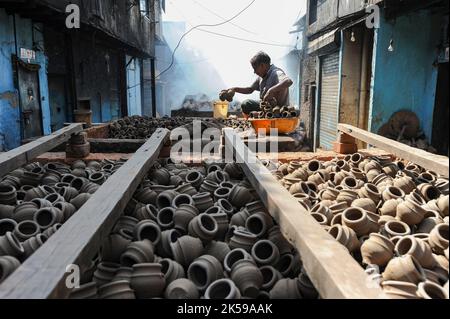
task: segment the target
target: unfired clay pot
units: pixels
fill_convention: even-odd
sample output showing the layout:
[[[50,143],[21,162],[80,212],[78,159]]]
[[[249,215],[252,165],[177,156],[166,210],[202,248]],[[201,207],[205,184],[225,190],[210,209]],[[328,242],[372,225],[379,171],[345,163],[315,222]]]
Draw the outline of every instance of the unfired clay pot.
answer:
[[[443,255],[445,250],[449,247],[449,225],[447,224],[439,224],[431,231],[429,239],[429,243],[432,249],[436,254]]]
[[[206,214],[201,214],[190,221],[188,228],[188,233],[190,236],[199,238],[205,242],[209,242],[216,238],[219,230],[218,224],[216,220],[210,215]]]
[[[233,281],[229,279],[219,279],[211,284],[208,288],[205,293],[205,299],[217,299],[221,300],[234,299],[241,299],[241,294],[239,290]]]
[[[20,263],[15,257],[9,256],[0,256],[0,283],[1,283],[18,268],[19,268],[21,264]]]
[[[101,286],[98,291],[99,297],[101,299],[117,299],[121,300],[128,299],[136,299],[135,292],[131,289],[129,281],[123,280],[120,281],[115,281]]]
[[[369,238],[369,239],[364,242],[361,247],[361,254],[363,258],[363,263],[367,265],[377,265],[381,267],[385,266],[394,256],[394,245],[388,238],[377,233],[372,233]]]
[[[195,299],[199,299],[200,294],[197,288],[193,282],[185,278],[179,278],[179,279],[172,281],[167,287],[164,293],[164,297],[167,299],[175,299],[184,300]]]
[[[187,273],[188,279],[192,281],[200,291],[205,291],[211,283],[219,279],[223,278],[223,268],[221,264],[215,257],[208,255],[203,255],[192,262],[188,269]]]
[[[300,287],[300,283],[298,278],[294,279],[282,279],[276,283],[276,284],[272,289],[270,292],[270,298],[273,299],[301,299],[302,297]]]
[[[386,223],[383,228],[381,233],[385,236],[389,238],[399,236],[401,237],[406,236],[411,234],[411,230],[409,226],[405,223],[397,220],[393,220],[386,222]]]
[[[426,299],[449,299],[449,296],[448,289],[446,289],[437,284],[432,282],[426,281],[427,282],[423,282],[419,283],[417,293],[421,298]]]
[[[367,212],[360,208],[349,208],[343,212],[342,220],[342,224],[354,230],[358,237],[366,235],[379,228],[377,224],[369,218]]]
[[[267,265],[274,266],[278,264],[280,258],[280,254],[278,248],[271,241],[267,240],[260,240],[252,247],[251,254],[256,263],[260,266],[265,266]]]
[[[166,284],[161,264],[153,264],[149,263],[145,264],[135,264],[133,267],[133,273],[131,279],[130,286],[135,291],[137,298],[145,299],[159,297],[163,294]]]
[[[137,242],[130,243],[125,251],[122,255],[120,259],[122,265],[125,266],[130,267],[136,264],[149,263],[154,262],[154,249],[152,244],[149,240],[145,240]]]
[[[255,298],[257,297],[262,286],[264,281],[263,276],[259,268],[255,265],[252,260],[241,259],[243,260],[238,261],[233,265],[231,273],[231,278],[241,292],[245,297]]]
[[[178,238],[176,242],[171,244],[172,251],[174,259],[180,264],[184,267],[188,267],[192,261],[199,257],[203,254],[204,248],[202,243],[200,239],[189,236],[185,236]]]
[[[404,256],[393,258],[388,264],[383,274],[383,279],[386,280],[403,281],[412,283],[417,284],[425,279],[425,274],[422,267],[418,261],[411,255],[404,255]]]
[[[398,241],[396,245],[395,250],[398,256],[409,255],[414,256],[417,260],[422,266],[422,267],[432,269],[436,265],[436,261],[433,257],[431,249],[429,245],[424,241],[415,237],[411,236],[405,236]]]
[[[338,225],[333,225],[328,231],[330,235],[334,237],[334,238],[348,249],[351,253],[356,251],[358,250],[360,246],[360,242],[358,240],[356,233],[351,228],[337,224]]]
[[[399,220],[404,222],[410,226],[416,225],[420,224],[423,220],[425,215],[425,210],[421,206],[411,199],[407,199],[399,204],[397,208],[396,218]]]
[[[166,284],[169,284],[174,281],[181,278],[186,278],[185,272],[183,266],[176,262],[170,259],[164,259],[159,262],[162,266],[162,272],[164,275],[166,282]]]
[[[198,210],[195,206],[191,205],[181,204],[175,211],[174,217],[173,217],[176,229],[184,233],[187,233],[189,224],[195,217],[199,215],[199,211]]]

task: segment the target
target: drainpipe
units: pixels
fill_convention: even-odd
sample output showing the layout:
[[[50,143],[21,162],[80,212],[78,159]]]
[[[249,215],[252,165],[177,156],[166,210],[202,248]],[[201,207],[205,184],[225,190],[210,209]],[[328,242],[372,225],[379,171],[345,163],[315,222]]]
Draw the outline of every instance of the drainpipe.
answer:
[[[361,77],[360,84],[361,82],[359,101],[359,113],[358,126],[363,129],[367,129],[368,120],[367,117],[368,116],[366,107],[368,92],[368,82],[369,48],[369,42],[370,38],[365,31],[364,34],[364,40],[362,54],[361,73]]]

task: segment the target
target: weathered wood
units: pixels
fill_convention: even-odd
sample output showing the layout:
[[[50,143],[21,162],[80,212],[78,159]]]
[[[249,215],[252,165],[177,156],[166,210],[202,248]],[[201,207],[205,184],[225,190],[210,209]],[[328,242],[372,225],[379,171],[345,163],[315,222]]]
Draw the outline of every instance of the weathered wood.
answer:
[[[400,158],[410,161],[428,170],[431,170],[440,174],[445,177],[449,177],[449,158],[445,156],[437,155],[430,153],[420,149],[411,147],[402,143],[381,136],[347,124],[338,124],[338,130],[351,136],[357,139],[389,152]]]
[[[111,176],[79,211],[63,225],[61,229],[53,236],[0,286],[0,299],[30,299],[67,298],[70,292],[66,285],[65,280],[67,276],[66,267],[70,265],[78,265],[82,267],[88,265],[98,252],[103,241],[110,233],[113,227],[144,177],[158,157],[159,152],[169,135],[169,130],[159,129],[153,135],[146,144],[135,153],[133,157],[124,164],[116,173]]]
[[[73,134],[80,133],[83,129],[83,124],[72,124],[47,136],[38,139],[30,143],[2,154],[0,154],[0,177],[1,177],[18,168],[28,163],[40,155],[69,140]]]
[[[320,294],[322,298],[355,299],[366,299],[383,298],[384,296],[380,287],[368,288],[368,277],[362,268],[357,263],[344,247],[340,244],[319,225],[298,202],[272,175],[259,161],[254,153],[250,152],[233,130],[224,129],[227,151],[233,148],[236,161],[241,164],[243,170],[263,202],[271,214],[279,224],[284,235],[298,250],[302,258],[303,264],[312,282]]]

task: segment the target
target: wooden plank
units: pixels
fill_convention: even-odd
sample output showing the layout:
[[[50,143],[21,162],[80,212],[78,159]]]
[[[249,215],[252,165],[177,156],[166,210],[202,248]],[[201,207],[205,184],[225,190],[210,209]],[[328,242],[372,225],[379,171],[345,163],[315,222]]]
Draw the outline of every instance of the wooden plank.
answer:
[[[398,157],[412,162],[428,170],[431,170],[445,177],[449,177],[449,157],[433,154],[420,149],[411,147],[402,143],[381,136],[347,124],[338,124],[338,130],[374,146],[389,152]]]
[[[28,163],[40,155],[69,140],[73,134],[80,133],[83,129],[83,124],[75,123],[61,129],[47,136],[38,139],[30,143],[0,155],[0,177],[1,177],[18,168]]]
[[[66,270],[67,265],[88,265],[98,252],[103,241],[110,233],[113,227],[144,177],[158,157],[160,151],[169,135],[169,131],[164,129],[158,129],[144,146],[137,151],[132,158],[125,163],[116,173],[112,175],[79,211],[63,225],[61,229],[55,234],[34,254],[0,286],[0,299],[31,299],[64,298],[68,297],[70,290],[66,287],[65,280],[67,275]]]
[[[327,299],[372,299],[385,297],[380,287],[368,288],[368,277],[364,271],[343,246],[339,243],[321,227],[287,190],[282,186],[243,143],[231,129],[224,129],[227,152],[233,147],[236,161],[240,163],[245,173],[270,213],[279,224],[284,235],[299,251],[305,268],[312,282],[319,292],[321,297]]]

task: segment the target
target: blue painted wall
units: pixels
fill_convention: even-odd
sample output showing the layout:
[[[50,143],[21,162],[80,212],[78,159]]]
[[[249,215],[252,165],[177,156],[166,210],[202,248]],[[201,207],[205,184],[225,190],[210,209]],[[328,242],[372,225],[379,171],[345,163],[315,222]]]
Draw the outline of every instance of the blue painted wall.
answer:
[[[383,124],[387,122],[394,112],[404,109],[414,111],[421,120],[421,126],[428,139],[431,140],[433,115],[437,78],[437,69],[433,64],[436,60],[438,53],[437,47],[439,43],[441,15],[432,15],[429,11],[420,11],[399,17],[394,21],[386,21],[383,16],[380,27],[375,31],[371,104],[369,123],[372,132],[376,133]],[[394,51],[390,53],[388,49],[391,38],[394,42]]]
[[[23,19],[16,15],[15,17],[16,29],[16,37],[14,31],[14,20],[12,15],[7,15],[4,9],[0,9],[0,111],[0,144],[0,149],[6,150],[10,150],[21,145],[21,129],[20,125],[21,117],[18,94],[14,84],[13,70],[11,59],[13,54],[16,54],[16,42],[18,51],[20,48],[33,49],[33,42],[38,43],[42,50],[44,49],[43,35],[38,31],[34,30],[32,21],[28,19]],[[46,135],[51,133],[50,122],[50,109],[48,99],[47,60],[43,51],[37,51],[36,61],[31,61],[40,65],[39,78],[43,124],[43,130]],[[42,25],[36,23],[34,28],[42,29]]]

